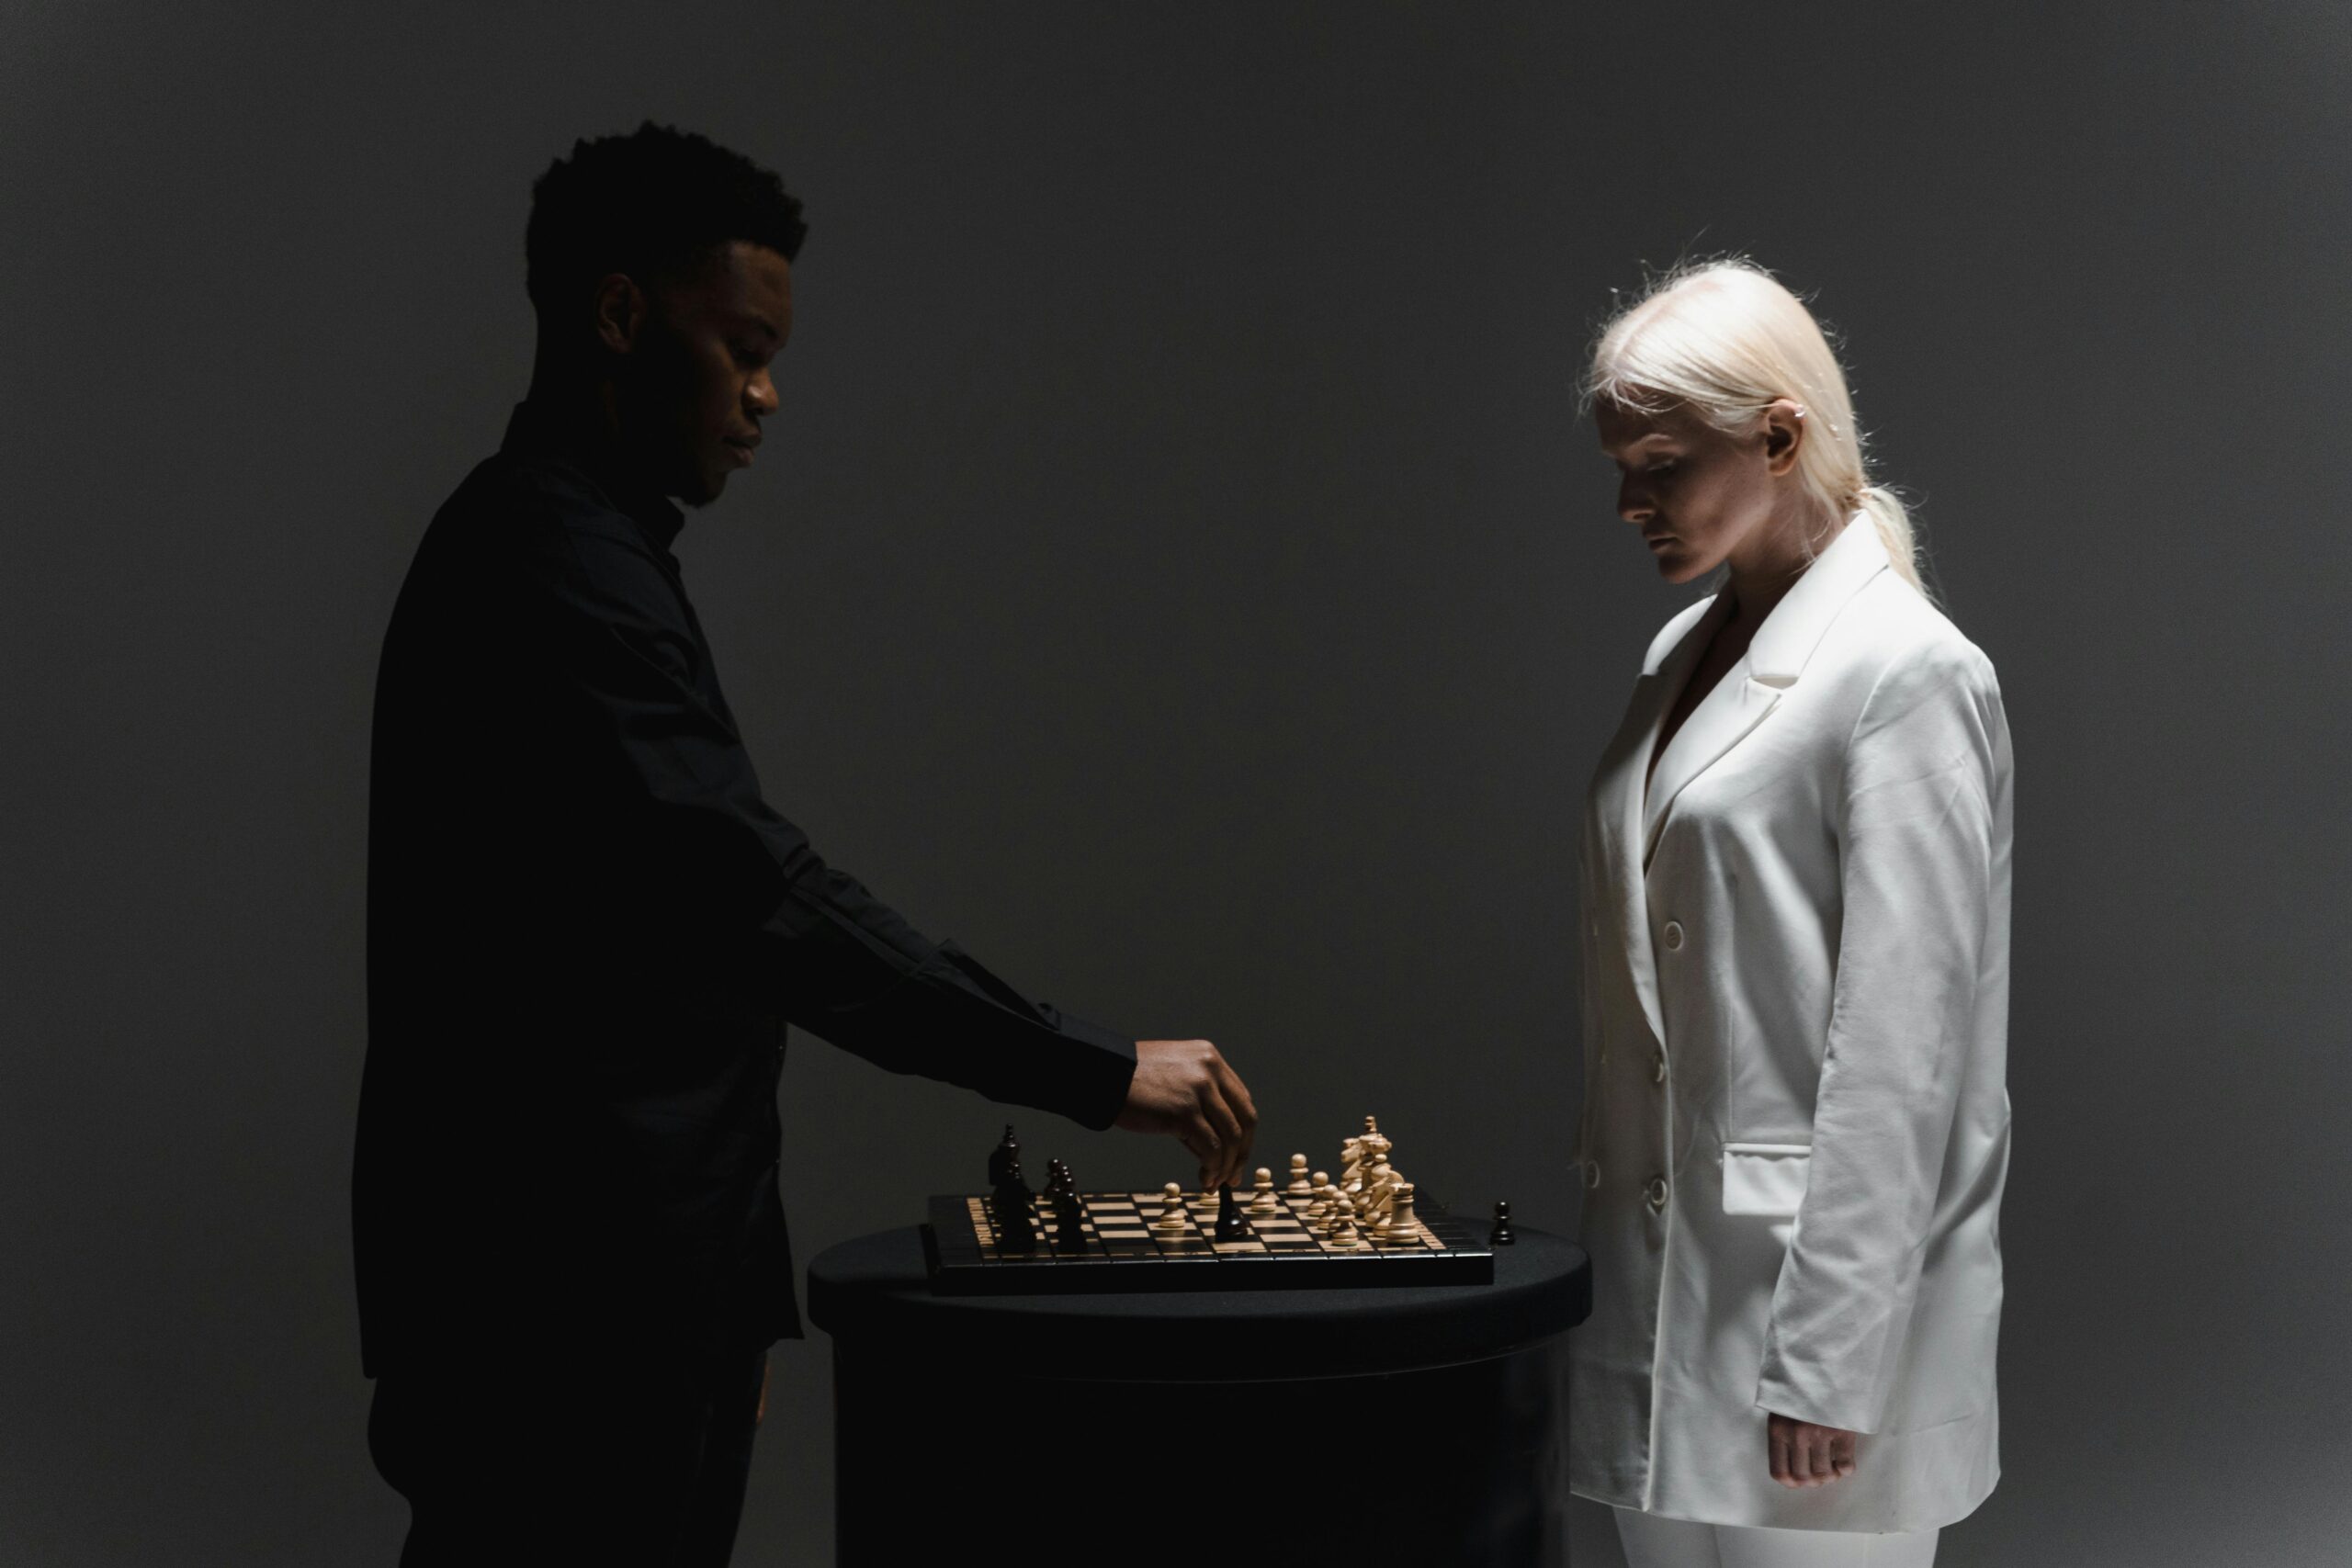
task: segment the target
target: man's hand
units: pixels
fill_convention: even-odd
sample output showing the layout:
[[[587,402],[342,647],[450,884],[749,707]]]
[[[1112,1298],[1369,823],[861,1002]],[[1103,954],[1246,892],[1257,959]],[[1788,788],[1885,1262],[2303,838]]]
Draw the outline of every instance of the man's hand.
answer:
[[[1203,1191],[1236,1181],[1247,1166],[1258,1117],[1247,1088],[1212,1043],[1205,1040],[1154,1040],[1136,1043],[1136,1066],[1126,1101],[1114,1124],[1127,1131],[1172,1134],[1198,1160]]]
[[[1774,1480],[1792,1487],[1818,1486],[1855,1472],[1857,1433],[1768,1412],[1768,1444],[1770,1472]]]

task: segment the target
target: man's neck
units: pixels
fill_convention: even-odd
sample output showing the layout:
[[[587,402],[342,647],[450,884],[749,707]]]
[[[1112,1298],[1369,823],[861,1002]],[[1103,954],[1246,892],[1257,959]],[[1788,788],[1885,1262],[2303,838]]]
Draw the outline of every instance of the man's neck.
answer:
[[[665,547],[674,537],[682,518],[663,486],[649,477],[648,467],[623,434],[616,389],[609,381],[547,374],[543,367],[537,368],[525,397],[534,440],[556,448],[605,484],[626,509],[652,524]]]
[[[525,400],[541,412],[549,424],[580,441],[612,452],[621,449],[617,391],[610,381],[553,367],[543,362],[536,364]]]

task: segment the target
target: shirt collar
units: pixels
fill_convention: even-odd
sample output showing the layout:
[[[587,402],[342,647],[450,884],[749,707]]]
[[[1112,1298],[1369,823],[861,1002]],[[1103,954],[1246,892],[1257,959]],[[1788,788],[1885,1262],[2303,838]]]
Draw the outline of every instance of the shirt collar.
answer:
[[[608,496],[618,508],[639,524],[661,548],[668,550],[684,526],[684,513],[667,497],[630,477],[617,461],[611,446],[582,434],[578,426],[556,417],[549,408],[527,400],[514,404],[499,450],[509,455],[531,454],[555,457],[582,473]]]

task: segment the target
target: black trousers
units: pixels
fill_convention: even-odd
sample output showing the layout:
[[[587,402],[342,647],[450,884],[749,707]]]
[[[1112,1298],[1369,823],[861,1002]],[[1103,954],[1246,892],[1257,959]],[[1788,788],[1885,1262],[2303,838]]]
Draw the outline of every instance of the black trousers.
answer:
[[[642,1375],[606,1360],[563,1359],[560,1365],[489,1372],[435,1367],[378,1378],[368,1425],[369,1450],[379,1472],[413,1506],[400,1568],[485,1568],[491,1564],[610,1564],[614,1568],[725,1568],[732,1551],[745,1491],[766,1353],[763,1348],[686,1382]]]

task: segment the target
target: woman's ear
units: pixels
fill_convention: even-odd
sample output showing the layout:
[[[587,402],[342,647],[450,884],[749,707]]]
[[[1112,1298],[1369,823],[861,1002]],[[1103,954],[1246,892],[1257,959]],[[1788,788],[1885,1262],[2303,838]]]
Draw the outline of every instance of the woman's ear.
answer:
[[[1775,478],[1782,477],[1792,471],[1805,437],[1806,410],[1792,399],[1777,399],[1764,409],[1762,432],[1768,472]]]

